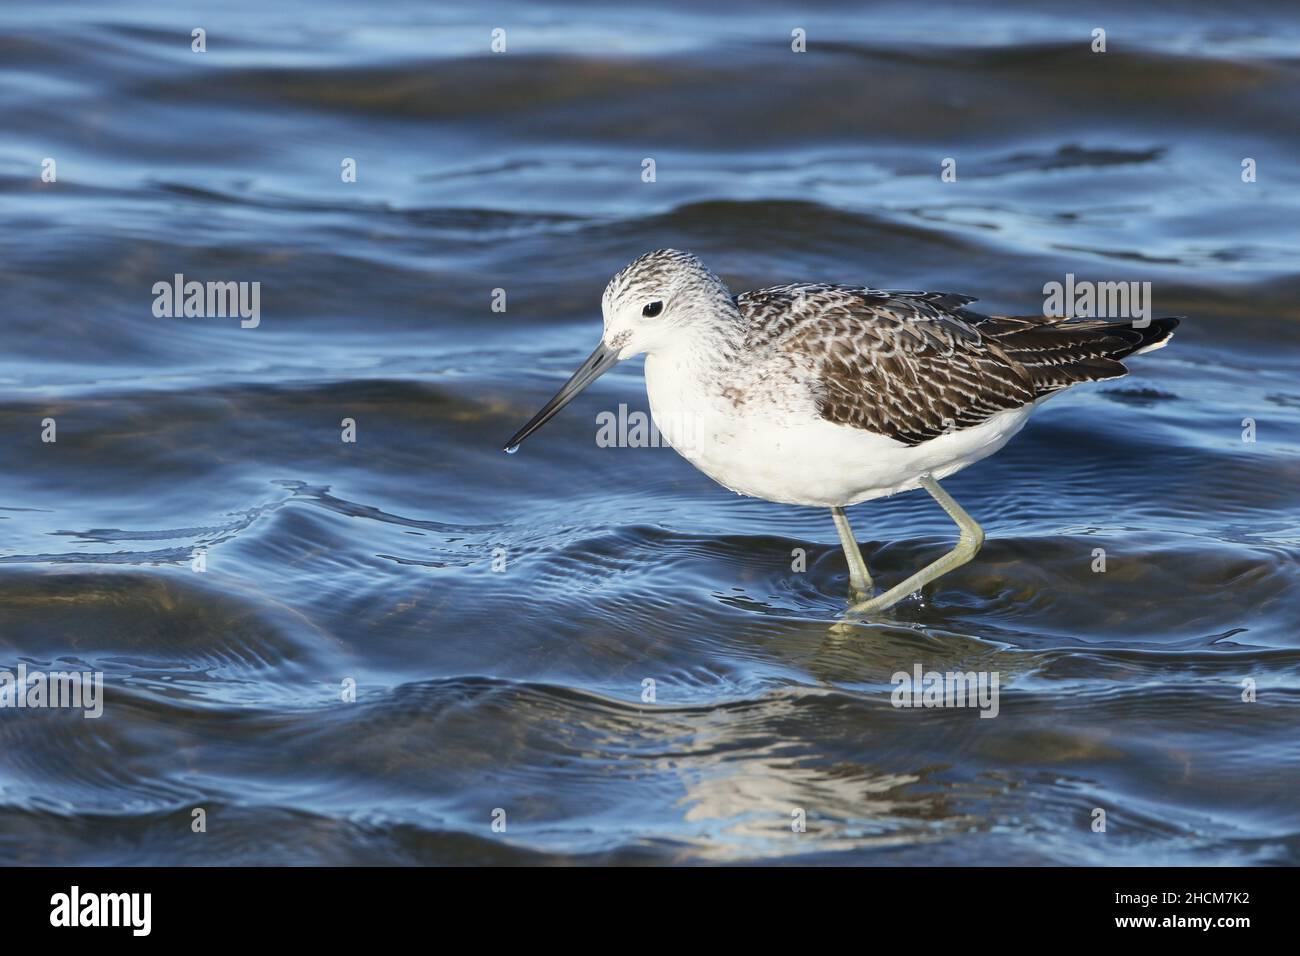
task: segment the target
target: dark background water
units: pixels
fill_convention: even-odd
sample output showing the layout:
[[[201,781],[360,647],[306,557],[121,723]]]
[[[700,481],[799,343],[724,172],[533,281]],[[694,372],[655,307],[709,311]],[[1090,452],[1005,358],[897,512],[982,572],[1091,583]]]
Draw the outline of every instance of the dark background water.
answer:
[[[0,668],[83,668],[105,673],[105,715],[0,709],[0,860],[19,863],[301,863],[818,861],[867,863],[1250,864],[1300,861],[1300,587],[1300,277],[1296,265],[1300,195],[1300,17],[1292,4],[1000,4],[630,5],[267,3],[10,3],[0,9]],[[638,362],[619,367],[516,457],[498,448],[596,342],[604,281],[629,258],[665,244],[695,250],[736,289],[815,279],[965,292],[990,311],[1037,312],[1053,279],[1151,281],[1156,313],[1188,316],[1172,348],[1134,362],[1134,375],[1055,398],[1007,449],[947,483],[990,536],[980,558],[879,623],[840,628],[847,572],[827,513],[735,498],[665,448],[598,448],[595,415],[647,406]],[[894,581],[947,546],[953,529],[925,496],[907,495],[851,510],[877,580]],[[891,674],[922,667],[1000,672],[1001,714],[891,708]],[[153,284],[173,277],[261,282],[261,322],[152,316]],[[808,53],[790,52],[792,28],[807,29]],[[208,53],[190,52],[192,28],[206,28]],[[1093,28],[1108,30],[1108,53],[1090,52]],[[358,160],[358,182],[341,182],[342,158]],[[57,183],[39,181],[43,158],[57,160]],[[341,419],[356,419],[358,442],[340,441]],[[1258,161],[1258,182],[1242,183],[1242,158]],[[808,571],[791,571],[793,548],[808,548]],[[495,27],[506,28],[507,53],[488,50]],[[944,157],[957,159],[958,181],[939,180]],[[807,811],[808,833],[791,832],[792,809]],[[1093,808],[1108,811],[1107,833],[1091,832]],[[42,419],[57,421],[57,443],[41,442]]]

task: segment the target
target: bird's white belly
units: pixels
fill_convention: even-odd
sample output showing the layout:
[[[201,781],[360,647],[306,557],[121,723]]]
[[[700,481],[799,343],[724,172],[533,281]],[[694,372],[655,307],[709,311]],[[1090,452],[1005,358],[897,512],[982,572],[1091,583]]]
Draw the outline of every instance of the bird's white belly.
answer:
[[[657,387],[647,367],[648,394],[657,429],[675,450],[715,481],[738,493],[777,502],[813,506],[843,506],[916,488],[923,474],[940,479],[999,450],[1025,423],[1034,406],[999,413],[983,423],[911,447],[882,435],[821,419],[813,408],[776,409],[762,404],[735,404],[718,395],[692,394],[686,389]]]

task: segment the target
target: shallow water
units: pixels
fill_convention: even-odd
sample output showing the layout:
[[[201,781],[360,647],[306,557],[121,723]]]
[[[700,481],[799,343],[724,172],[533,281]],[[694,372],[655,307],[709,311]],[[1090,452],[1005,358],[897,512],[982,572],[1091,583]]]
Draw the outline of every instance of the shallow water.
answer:
[[[800,861],[925,864],[1300,863],[1300,586],[1300,309],[1298,292],[1300,19],[1285,3],[1134,13],[1128,4],[1012,6],[993,14],[951,2],[856,9],[830,2],[794,19],[783,6],[626,8],[327,4],[131,5],[7,3],[0,13],[0,282],[0,437],[0,666],[102,671],[105,713],[0,709],[0,859],[21,863],[307,863]],[[624,363],[512,457],[499,448],[595,344],[604,281],[635,254],[667,244],[695,250],[736,289],[815,279],[970,293],[989,311],[1038,312],[1044,283],[1065,277],[1151,282],[1156,313],[1188,316],[1172,347],[1134,362],[1132,376],[1056,397],[1005,450],[945,483],[990,536],[981,557],[878,623],[841,626],[847,572],[827,513],[736,498],[663,447],[603,448],[595,442],[597,413],[647,408],[639,362]],[[893,582],[945,548],[953,529],[932,501],[913,493],[850,511],[877,580]],[[231,318],[154,318],[152,285],[173,277],[261,282],[261,325],[246,330]],[[1000,713],[891,707],[892,674],[922,668],[999,673]],[[809,53],[789,52],[794,26],[808,30]],[[1108,29],[1108,53],[1088,50],[1093,27]],[[207,29],[208,53],[190,52],[192,27]],[[507,28],[507,53],[487,52],[496,26]],[[357,159],[358,182],[340,182],[341,158]],[[42,158],[57,160],[57,183],[40,183]],[[1242,157],[1258,161],[1258,182],[1241,182]],[[944,157],[957,159],[957,182],[939,180]],[[357,443],[340,441],[341,419],[356,420]],[[190,832],[194,808],[207,811],[207,833]]]

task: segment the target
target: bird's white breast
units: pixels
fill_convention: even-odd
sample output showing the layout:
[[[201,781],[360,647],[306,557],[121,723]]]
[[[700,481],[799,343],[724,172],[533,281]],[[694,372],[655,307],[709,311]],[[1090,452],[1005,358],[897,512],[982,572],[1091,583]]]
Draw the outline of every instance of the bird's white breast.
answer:
[[[739,382],[652,353],[644,366],[651,413],[662,436],[680,454],[715,481],[738,493],[777,502],[814,506],[843,506],[916,488],[921,474],[942,478],[1000,449],[1025,423],[1034,406],[998,413],[983,423],[912,446],[866,430],[827,421],[819,415],[810,389],[796,377],[768,377]]]

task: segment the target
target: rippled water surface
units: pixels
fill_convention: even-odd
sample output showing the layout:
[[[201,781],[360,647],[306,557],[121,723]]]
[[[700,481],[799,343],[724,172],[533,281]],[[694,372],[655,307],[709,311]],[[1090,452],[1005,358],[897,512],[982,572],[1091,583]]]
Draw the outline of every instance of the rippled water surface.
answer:
[[[1300,217],[1300,16],[1291,5],[1027,4],[984,13],[965,3],[749,7],[364,4],[17,3],[0,9],[0,448],[0,668],[102,671],[105,714],[0,708],[0,860],[21,863],[833,862],[931,864],[1300,863],[1300,586],[1300,277],[1295,269]],[[1005,450],[946,483],[989,534],[980,558],[875,623],[842,624],[847,572],[828,513],[736,498],[664,447],[599,448],[596,414],[647,408],[639,361],[624,363],[513,457],[499,447],[596,344],[604,281],[639,252],[670,245],[695,250],[737,290],[802,279],[964,292],[992,312],[1038,312],[1045,281],[1078,278],[1151,282],[1156,313],[1187,316],[1171,348],[1133,362],[1133,375],[1056,397]],[[947,547],[953,528],[930,499],[913,493],[850,511],[877,580],[891,584]],[[999,716],[891,707],[891,675],[914,668],[999,673]],[[261,282],[261,325],[226,318],[155,318],[153,283],[185,278]],[[807,30],[808,53],[790,52],[793,28]],[[357,160],[358,182],[341,182],[342,158]],[[1090,51],[1094,27],[1107,29],[1107,53]],[[194,808],[207,811],[207,834],[190,832]],[[207,30],[207,53],[191,52],[193,28]],[[506,29],[507,52],[489,52],[495,27]],[[41,182],[42,159],[57,161],[57,183]]]

